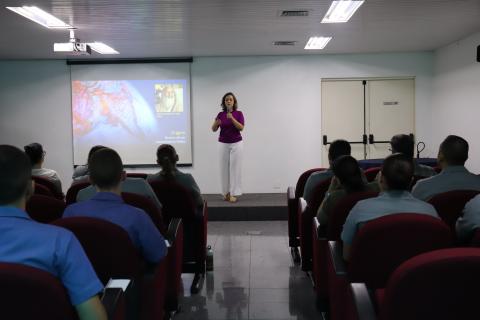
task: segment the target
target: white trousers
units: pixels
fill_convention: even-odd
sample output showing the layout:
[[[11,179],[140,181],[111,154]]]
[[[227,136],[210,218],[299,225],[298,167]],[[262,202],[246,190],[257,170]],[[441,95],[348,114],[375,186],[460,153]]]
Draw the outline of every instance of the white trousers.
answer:
[[[220,143],[220,155],[221,177],[222,194],[230,193],[230,195],[234,196],[238,196],[242,194],[241,181],[241,170],[243,150],[243,140],[235,143]]]

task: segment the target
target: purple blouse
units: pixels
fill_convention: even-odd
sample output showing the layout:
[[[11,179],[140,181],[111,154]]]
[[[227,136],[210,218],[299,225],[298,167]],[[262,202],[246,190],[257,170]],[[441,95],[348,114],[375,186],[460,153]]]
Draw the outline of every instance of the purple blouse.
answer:
[[[223,111],[217,114],[216,120],[217,118],[221,121],[220,129],[220,133],[218,141],[224,143],[235,143],[241,141],[242,137],[239,130],[235,127],[231,120],[227,118],[227,112]],[[237,110],[232,112],[232,116],[240,123],[244,126],[244,120],[243,113]]]

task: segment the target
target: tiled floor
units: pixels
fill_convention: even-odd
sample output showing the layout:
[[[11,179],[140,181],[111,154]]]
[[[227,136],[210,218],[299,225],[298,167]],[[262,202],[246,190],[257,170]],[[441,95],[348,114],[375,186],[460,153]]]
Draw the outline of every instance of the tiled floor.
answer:
[[[314,292],[310,280],[305,273],[301,271],[299,266],[295,266],[290,258],[287,235],[287,221],[251,221],[247,222],[210,222],[208,226],[208,242],[214,249],[214,272],[207,272],[201,292],[196,295],[184,297],[181,312],[175,316],[175,320],[194,319],[198,320],[211,319],[260,319],[265,320],[274,319],[278,320],[289,319],[323,319],[316,305]],[[189,288],[191,281],[191,277],[183,275],[184,287]]]

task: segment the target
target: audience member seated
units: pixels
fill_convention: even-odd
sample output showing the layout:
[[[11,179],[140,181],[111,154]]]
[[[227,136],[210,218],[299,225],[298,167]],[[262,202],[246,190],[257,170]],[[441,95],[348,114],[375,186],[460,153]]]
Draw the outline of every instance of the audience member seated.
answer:
[[[52,274],[60,280],[66,288],[71,302],[75,307],[81,320],[92,319],[107,319],[105,311],[97,295],[104,287],[99,280],[79,242],[72,233],[62,228],[33,221],[25,211],[26,203],[33,190],[33,185],[31,179],[31,164],[25,153],[15,147],[6,145],[0,145],[0,207],[0,216],[2,220],[0,227],[0,262],[17,263],[44,270]]]
[[[36,176],[45,178],[53,182],[55,186],[56,190],[55,190],[57,194],[62,194],[62,188],[61,181],[56,171],[52,170],[53,169],[42,168],[45,158],[46,153],[43,148],[41,144],[37,143],[32,143],[24,147],[25,152],[30,159],[32,167],[32,176]]]
[[[362,177],[362,171],[358,164],[357,160],[351,156],[346,155],[338,158],[334,161],[331,167],[334,174],[331,185],[337,183],[342,188],[327,193],[317,212],[317,218],[321,225],[326,225],[333,209],[338,202],[340,200],[347,195],[355,192],[370,191],[378,191],[379,187],[377,182],[366,183]]]
[[[90,180],[97,190],[97,192],[91,199],[73,204],[67,207],[64,213],[64,217],[84,216],[102,219],[113,223],[121,227],[127,231],[134,245],[142,253],[145,260],[151,263],[157,263],[165,256],[167,251],[164,239],[147,214],[142,210],[129,205],[125,204],[121,197],[121,182],[125,177],[122,160],[116,151],[108,148],[104,148],[93,153],[88,163]]]
[[[435,176],[418,181],[411,191],[416,198],[427,201],[437,194],[454,190],[480,190],[480,177],[469,172],[464,165],[468,158],[468,151],[469,149],[468,142],[459,136],[450,135],[441,143],[437,158],[442,171]]]
[[[420,164],[414,159],[414,149],[415,145],[413,137],[409,135],[403,134],[397,134],[392,137],[390,141],[391,148],[392,154],[397,153],[401,153],[411,158],[414,164],[414,176],[424,178],[430,177],[436,175],[436,171],[432,167]],[[379,181],[381,173],[379,172],[377,176],[376,180]]]
[[[80,165],[74,168],[74,171],[72,176],[73,182],[71,183],[74,183],[78,181],[87,180],[89,175],[89,171],[88,162],[94,152],[103,148],[105,148],[106,147],[101,145],[97,145],[92,147],[89,151],[86,165]]]
[[[313,192],[316,186],[322,182],[330,178],[334,175],[330,167],[329,169],[311,174],[307,180],[305,184],[304,190],[303,197],[308,203],[312,203]],[[328,153],[329,166],[331,167],[334,161],[341,156],[351,154],[351,147],[349,143],[345,140],[336,140],[331,143],[329,148]]]
[[[382,166],[382,173],[380,179],[380,189],[382,191],[378,197],[359,201],[352,209],[349,214],[343,227],[341,237],[344,247],[344,258],[348,261],[350,247],[357,232],[366,222],[384,216],[397,213],[414,213],[430,215],[438,218],[438,214],[432,205],[413,197],[408,190],[413,176],[414,166],[411,158],[403,154],[397,153],[387,157]]]
[[[475,230],[480,227],[480,194],[475,197],[468,202],[467,202],[463,211],[463,215],[457,220],[456,225],[456,233],[458,240],[463,243],[467,243],[471,239],[473,235]]]
[[[178,170],[175,164],[178,162],[179,158],[173,146],[168,144],[161,144],[157,150],[157,163],[161,166],[162,170],[155,174],[149,175],[147,178],[148,181],[172,181],[181,185],[191,192],[192,197],[198,209],[203,207],[203,201],[200,190],[192,175],[188,173],[184,173]]]
[[[162,209],[162,205],[161,204],[150,185],[143,178],[127,177],[121,182],[121,191],[126,192],[139,194],[145,196],[153,201],[157,208]],[[76,200],[78,202],[90,199],[94,196],[97,191],[95,187],[91,185],[79,191],[77,195]],[[89,180],[88,164],[85,166],[81,166],[84,168],[82,173],[85,173],[76,181]],[[98,145],[92,148],[89,153],[89,160],[95,152],[106,147]]]

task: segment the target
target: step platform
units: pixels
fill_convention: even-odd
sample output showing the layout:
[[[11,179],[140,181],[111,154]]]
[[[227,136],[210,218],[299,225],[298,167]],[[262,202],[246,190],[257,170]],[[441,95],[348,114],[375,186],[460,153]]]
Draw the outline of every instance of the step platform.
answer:
[[[287,201],[287,197],[286,193],[257,193],[255,194],[244,194],[238,198],[237,203],[231,203],[223,200],[222,195],[218,194],[206,194],[202,195],[208,204],[208,221],[259,221],[282,220],[288,220]]]

